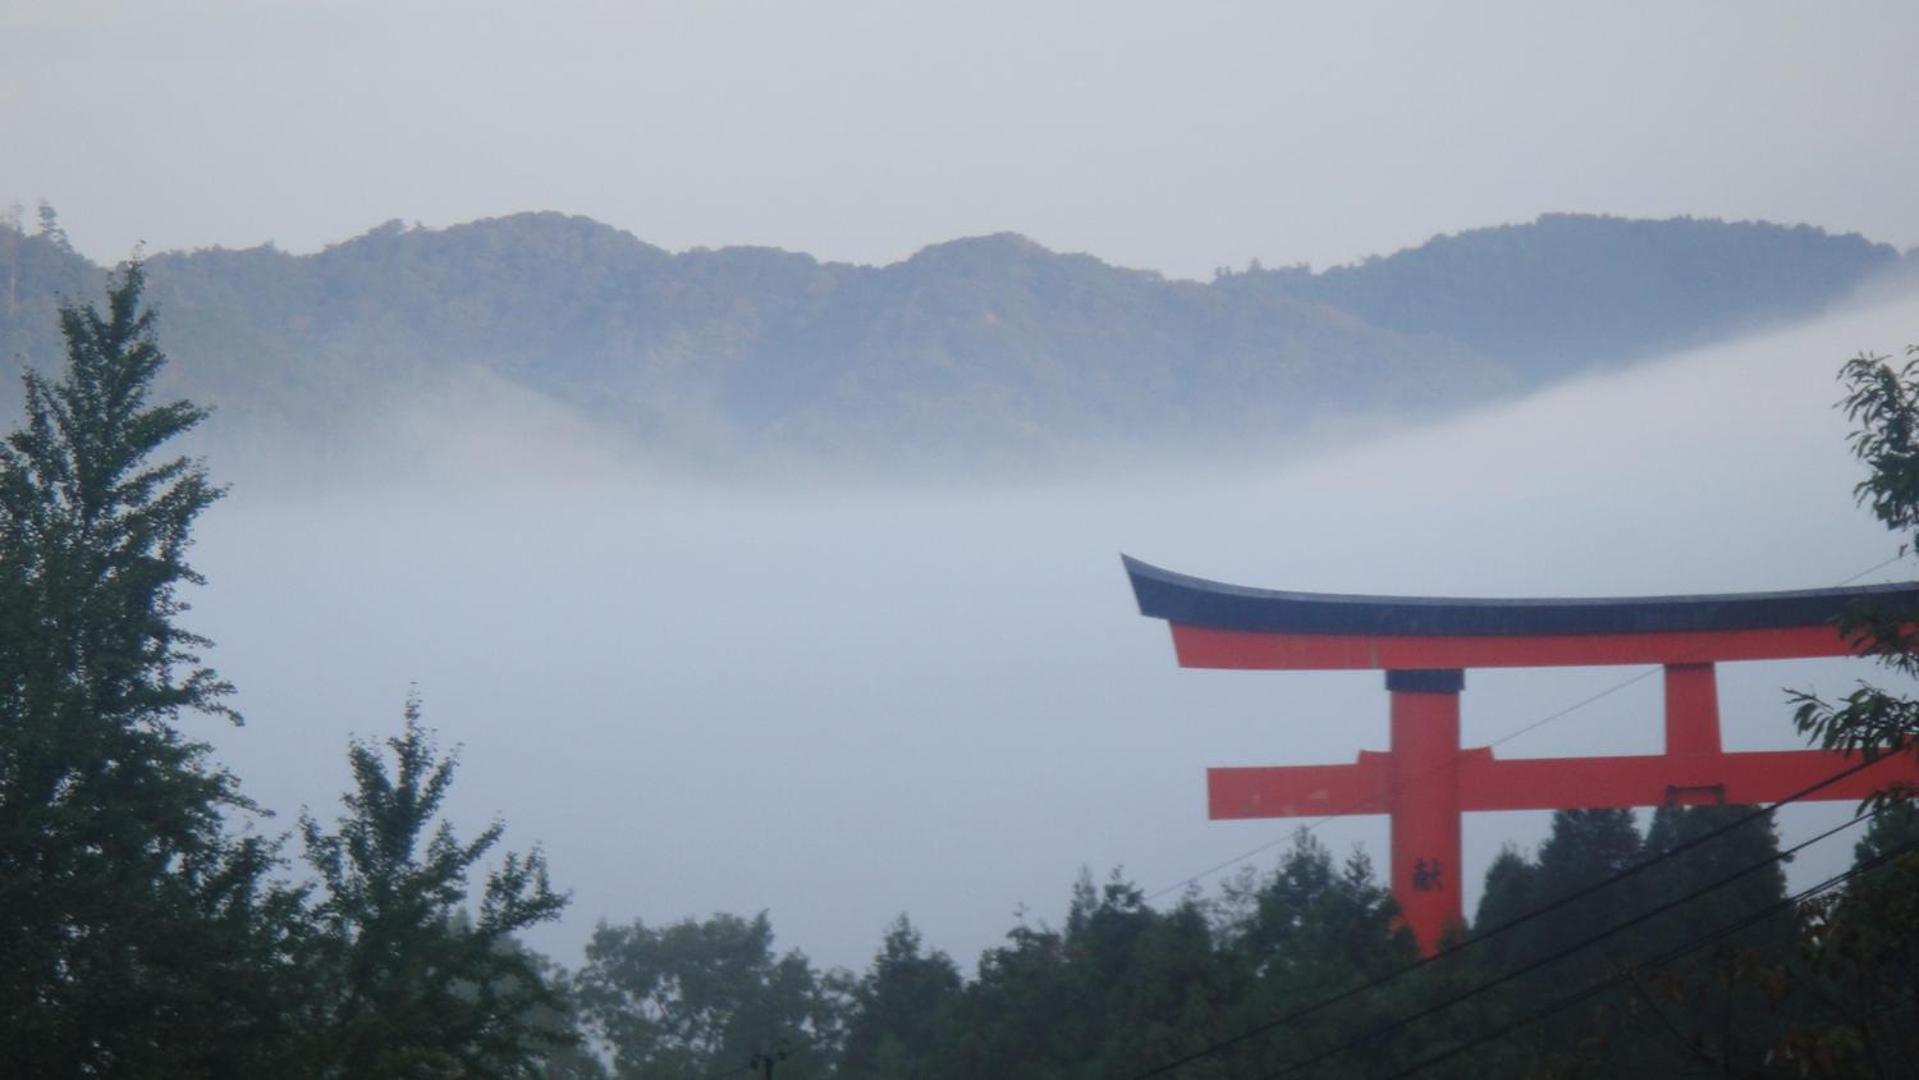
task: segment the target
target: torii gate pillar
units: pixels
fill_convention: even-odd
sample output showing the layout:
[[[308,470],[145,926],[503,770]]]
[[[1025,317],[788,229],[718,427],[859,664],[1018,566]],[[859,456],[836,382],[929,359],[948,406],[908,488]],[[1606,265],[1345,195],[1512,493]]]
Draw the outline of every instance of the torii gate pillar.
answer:
[[[1385,682],[1390,694],[1391,888],[1400,902],[1405,922],[1421,942],[1440,942],[1448,928],[1462,921],[1462,834],[1459,768],[1460,697],[1464,671],[1454,670],[1388,671]]]
[[[1664,669],[1664,686],[1666,753],[1671,754],[1718,754],[1722,752],[1717,699],[1715,666],[1711,663],[1667,664]]]

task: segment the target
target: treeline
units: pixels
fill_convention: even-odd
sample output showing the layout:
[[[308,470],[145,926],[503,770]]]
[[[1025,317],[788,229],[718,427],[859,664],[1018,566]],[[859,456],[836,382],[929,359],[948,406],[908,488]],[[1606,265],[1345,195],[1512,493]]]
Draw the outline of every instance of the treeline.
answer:
[[[1315,273],[1304,268],[1223,272],[1211,283],[1182,282],[1050,250],[1010,233],[937,244],[889,267],[847,266],[771,249],[735,248],[670,253],[587,219],[541,212],[433,230],[391,223],[307,257],[265,248],[158,254],[151,259],[152,297],[168,315],[170,340],[186,362],[167,375],[167,391],[220,403],[223,425],[329,433],[402,397],[480,377],[560,401],[662,456],[699,464],[799,455],[834,461],[944,462],[967,468],[1139,448],[1193,448],[1279,441],[1347,418],[1434,414],[1659,352],[1814,314],[1901,259],[1891,247],[1802,226],[1567,215],[1437,238],[1411,251]],[[51,216],[36,231],[0,224],[0,355],[46,366],[61,353],[51,322],[58,297],[91,295],[103,272],[72,252]]]
[[[864,973],[815,972],[799,953],[776,954],[767,920],[723,916],[662,927],[601,927],[571,988],[583,1029],[610,1052],[613,1076],[675,1079],[744,1073],[753,1056],[784,1047],[776,1075],[790,1077],[1086,1080],[1154,1076],[1203,1078],[1449,1076],[1901,1076],[1919,1050],[1912,982],[1919,862],[1886,860],[1919,840],[1913,813],[1901,803],[1856,833],[1858,878],[1820,901],[1790,902],[1770,817],[1739,806],[1659,809],[1642,836],[1628,811],[1562,811],[1534,859],[1509,850],[1491,869],[1476,919],[1452,952],[1422,965],[1368,859],[1356,852],[1341,862],[1303,831],[1270,872],[1247,871],[1208,896],[1194,890],[1169,909],[1151,906],[1130,882],[1080,880],[1060,924],[1020,924],[966,976],[949,956],[928,948],[902,916]]]
[[[1626,811],[1561,812],[1536,858],[1509,851],[1490,868],[1482,905],[1455,950],[1422,964],[1364,855],[1339,860],[1304,833],[1275,866],[1157,908],[1126,880],[1080,881],[1059,924],[1022,921],[968,973],[899,920],[864,973],[820,972],[800,952],[777,952],[767,916],[600,926],[573,973],[525,949],[517,937],[563,909],[540,852],[503,853],[499,822],[466,839],[439,813],[456,768],[408,702],[397,734],[347,747],[347,790],[335,816],[307,815],[277,838],[239,785],[180,725],[192,715],[231,719],[230,687],[198,657],[207,644],[180,624],[193,526],[221,494],[198,463],[163,451],[206,416],[192,403],[151,400],[164,367],[137,264],[117,278],[104,313],[86,305],[61,312],[66,360],[59,378],[27,374],[24,425],[0,442],[0,1032],[0,1076],[544,1077],[1035,1078],[1462,1075],[1897,1076],[1919,1057],[1914,971],[1919,971],[1919,814],[1897,797],[1876,808],[1851,872],[1824,895],[1788,898],[1770,818],[1733,807],[1659,809],[1643,837]],[[1919,462],[1919,373],[1859,362],[1855,404],[1888,435],[1855,443],[1883,473]],[[1836,706],[1806,698],[1798,719],[1831,747],[1909,749],[1918,705],[1863,690]],[[1874,495],[1874,509],[1903,528],[1918,520],[1907,483]],[[1910,668],[1919,660],[1897,648],[1913,619],[1894,613],[1881,651]]]

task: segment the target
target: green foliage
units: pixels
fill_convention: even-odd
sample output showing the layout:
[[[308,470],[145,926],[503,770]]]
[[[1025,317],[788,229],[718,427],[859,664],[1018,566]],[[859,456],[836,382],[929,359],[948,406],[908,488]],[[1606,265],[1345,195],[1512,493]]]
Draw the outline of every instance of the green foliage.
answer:
[[[1776,916],[1754,924],[1702,950],[1632,979],[1633,1000],[1626,1011],[1653,1022],[1643,1028],[1647,1037],[1689,1057],[1699,1073],[1757,1072],[1785,1028],[1785,1017],[1761,980],[1747,976],[1761,968],[1776,969],[1791,955],[1798,930],[1794,919]],[[1631,944],[1636,956],[1657,956],[1715,935],[1779,904],[1787,894],[1774,819],[1768,814],[1734,826],[1752,812],[1752,806],[1660,807],[1645,838],[1645,858],[1652,859],[1727,827],[1731,829],[1654,865],[1636,879],[1635,889],[1647,908],[1690,896],[1681,906],[1635,929]]]
[[[1461,1058],[1463,1072],[1552,1076],[1660,1075],[1665,1076],[1762,1075],[1793,1014],[1780,1003],[1785,968],[1795,948],[1795,922],[1779,914],[1786,888],[1772,819],[1740,806],[1665,807],[1655,811],[1650,829],[1642,839],[1622,811],[1561,811],[1536,863],[1510,848],[1490,868],[1476,931],[1493,936],[1460,957],[1472,982],[1492,981],[1557,956],[1454,1012],[1468,1031],[1503,1031],[1502,1038]],[[1576,1005],[1535,1022],[1530,1018],[1540,1007],[1591,991]],[[1631,874],[1554,909],[1548,907],[1630,869]]]
[[[1209,902],[1195,894],[1160,910],[1119,874],[1100,884],[1082,873],[1057,925],[1021,919],[967,981],[903,919],[889,929],[868,971],[857,980],[828,975],[817,985],[840,988],[841,1039],[787,1036],[797,1051],[775,1074],[957,1079],[985,1076],[1069,1080],[1138,1075],[1166,1062],[1185,1061],[1171,1075],[1208,1080],[1293,1074],[1361,1078],[1391,1074],[1489,1031],[1503,1036],[1430,1072],[1431,1076],[1779,1076],[1812,1059],[1859,1062],[1843,1047],[1863,1037],[1849,1027],[1812,1025],[1814,986],[1837,988],[1840,967],[1820,976],[1804,959],[1793,921],[1773,918],[1658,968],[1645,962],[1778,905],[1785,892],[1771,820],[1760,817],[1675,859],[1661,860],[1597,895],[1422,967],[1387,892],[1362,854],[1339,861],[1304,832],[1268,872],[1244,872]],[[721,916],[705,923],[600,930],[581,989],[596,1030],[616,1049],[619,1076],[702,1077],[738,1070],[754,1051],[740,1018],[777,994],[768,923]],[[1747,807],[1670,807],[1657,811],[1645,836],[1622,811],[1563,812],[1535,859],[1510,849],[1493,865],[1478,922],[1507,922],[1745,817]],[[1847,977],[1886,984],[1903,954],[1863,952],[1856,932],[1842,952]],[[1544,1023],[1527,1023],[1535,1011],[1592,986],[1605,991]],[[1681,898],[1680,907],[1574,951],[1585,938]],[[1476,992],[1532,961],[1566,952],[1537,973]],[[804,1019],[761,1027],[760,1042],[803,1029]],[[1422,1019],[1413,1017],[1455,996],[1464,999]],[[1721,889],[1703,887],[1755,866]]]
[[[1062,927],[1022,924],[982,956],[977,978],[949,998],[938,1014],[936,1050],[908,1058],[917,1075],[936,1077],[1013,1076],[1073,1080],[1130,1075],[1230,1040],[1231,1047],[1184,1064],[1177,1075],[1202,1078],[1258,1075],[1293,1064],[1311,1050],[1376,1020],[1398,1000],[1370,999],[1257,1038],[1235,1038],[1281,1014],[1412,961],[1411,937],[1393,926],[1394,907],[1362,856],[1337,866],[1325,849],[1303,833],[1272,873],[1242,875],[1211,905],[1192,895],[1166,911],[1146,905],[1137,889],[1117,875],[1098,887],[1085,875],[1075,885]],[[1369,1075],[1384,1060],[1374,1052],[1338,1060],[1327,1075]],[[858,1031],[864,1019],[856,1012],[849,1025]]]
[[[223,701],[231,691],[192,651],[208,643],[174,624],[183,609],[176,587],[200,582],[183,558],[194,520],[220,496],[199,464],[183,457],[155,463],[148,460],[162,445],[198,425],[208,414],[186,401],[149,405],[150,387],[166,360],[152,338],[153,314],[140,308],[144,270],[134,263],[111,294],[106,317],[91,308],[63,308],[60,321],[68,345],[69,369],[58,384],[31,370],[24,375],[28,423],[0,448],[0,534],[11,560],[9,585],[20,589],[17,621],[38,633],[21,634],[12,644],[35,654],[15,683],[32,705],[87,710],[150,732],[187,709],[239,719]]]
[[[1840,403],[1849,420],[1858,426],[1849,441],[1854,454],[1869,470],[1868,476],[1854,486],[1855,497],[1890,529],[1910,536],[1919,526],[1919,346],[1907,347],[1908,363],[1895,371],[1886,357],[1863,353],[1843,365],[1840,378],[1850,391]]]
[[[1250,917],[1220,927],[1235,959],[1250,965],[1253,984],[1233,1022],[1244,1031],[1268,1017],[1297,1014],[1366,982],[1403,969],[1417,959],[1412,935],[1397,923],[1398,908],[1365,855],[1357,850],[1338,863],[1327,849],[1302,829],[1269,878],[1255,889]],[[1410,984],[1389,992],[1366,994],[1325,1010],[1316,1010],[1238,1049],[1227,1061],[1248,1063],[1262,1070],[1285,1070],[1389,1019],[1406,1006]],[[1373,1044],[1333,1057],[1315,1071],[1319,1075],[1360,1077],[1389,1071],[1405,1040]]]
[[[1853,453],[1868,468],[1868,475],[1854,486],[1855,498],[1903,540],[1902,551],[1910,548],[1919,524],[1919,346],[1908,346],[1906,364],[1895,369],[1886,357],[1862,352],[1843,366],[1839,376],[1847,391],[1839,406],[1857,427],[1849,442]],[[1864,683],[1837,703],[1806,693],[1794,693],[1796,725],[1825,747],[1873,756],[1910,749],[1919,733],[1919,702]],[[1919,614],[1893,605],[1873,604],[1855,607],[1841,623],[1858,648],[1904,676],[1919,676],[1919,636],[1914,636]]]
[[[1803,1077],[1904,1076],[1919,1057],[1919,1036],[1909,1020],[1919,1008],[1919,865],[1919,814],[1911,790],[1897,786],[1879,792],[1867,803],[1877,814],[1855,853],[1855,869],[1864,871],[1842,894],[1823,899],[1804,922],[1797,962],[1784,974],[1799,1006],[1796,1025],[1780,1043],[1779,1056]],[[1849,444],[1867,471],[1855,488],[1855,497],[1902,540],[1902,553],[1911,550],[1919,522],[1919,344],[1906,348],[1907,361],[1896,369],[1887,357],[1862,352],[1842,367],[1840,377],[1848,392],[1839,404],[1856,427]],[[1865,684],[1835,703],[1808,693],[1795,693],[1797,726],[1827,747],[1872,756],[1919,751],[1919,702],[1877,686]],[[1842,624],[1859,648],[1903,676],[1919,675],[1919,640],[1913,633],[1919,613],[1882,603],[1850,611]]]
[[[1870,843],[1861,845],[1859,866],[1874,868],[1843,892],[1812,907],[1802,925],[1800,951],[1787,975],[1795,999],[1797,1024],[1779,1040],[1778,1054],[1801,1077],[1905,1076],[1919,1056],[1919,1029],[1910,1022],[1919,1006],[1913,973],[1919,972],[1919,854],[1873,851]]]
[[[59,249],[68,252],[72,250],[69,238],[58,220],[58,214],[54,207],[43,199],[37,205],[37,215],[39,226],[37,235]]]
[[[468,916],[469,876],[503,836],[497,821],[469,842],[458,841],[449,822],[435,822],[456,768],[454,756],[441,756],[421,722],[418,701],[407,702],[403,733],[385,741],[392,768],[375,744],[355,741],[348,753],[355,787],[341,799],[346,810],[331,833],[308,815],[300,822],[307,860],[319,876],[322,894],[313,914],[319,928],[308,961],[324,988],[309,1053],[324,1075],[404,1077],[537,1076],[546,1056],[571,1043],[564,1027],[532,1016],[538,1010],[565,1012],[566,1003],[532,956],[516,945],[511,935],[558,917],[567,899],[552,891],[541,852],[508,853],[487,876],[475,917]]]
[[[17,206],[0,217],[0,361],[31,369],[52,369],[65,362],[66,345],[61,332],[62,308],[69,306],[69,298],[90,296],[99,291],[110,275],[46,236],[29,233],[18,220]],[[0,381],[0,405],[12,411],[23,403],[19,386],[10,379]]]
[[[1329,851],[1302,830],[1268,882],[1255,890],[1252,915],[1235,928],[1238,944],[1264,979],[1298,985],[1330,974],[1300,969],[1300,963],[1329,954],[1337,960],[1335,980],[1357,973],[1371,975],[1409,960],[1414,954],[1411,936],[1395,928],[1397,905],[1376,878],[1370,860],[1356,850],[1342,866],[1335,866]]]
[[[279,965],[297,921],[298,898],[266,882],[278,859],[268,843],[225,836],[222,815],[249,809],[234,779],[177,728],[185,713],[239,719],[226,702],[230,687],[196,657],[206,642],[180,626],[180,587],[200,580],[184,559],[195,521],[220,495],[197,462],[153,456],[206,415],[189,403],[150,404],[150,390],[164,361],[142,302],[143,269],[134,263],[115,280],[104,316],[90,306],[61,309],[68,364],[57,382],[31,370],[25,375],[26,425],[0,444],[0,1027],[0,1073],[55,1076],[94,1071],[160,1074],[264,1063],[283,1019],[276,1004],[288,988]]]
[[[1808,315],[1851,292],[1867,275],[1899,264],[1897,251],[1856,236],[1832,236],[1812,227],[1688,218],[1654,221],[1581,214],[1548,214],[1529,224],[1477,229],[1434,239],[1416,248],[1308,278],[1292,277],[1292,288],[1396,332],[1445,336],[1502,362],[1528,387],[1575,372],[1691,345],[1765,321],[1777,322]]]
[[[801,952],[774,953],[771,923],[763,912],[750,920],[722,913],[702,922],[690,920],[654,929],[637,920],[626,926],[601,925],[593,935],[576,988],[582,1014],[591,1031],[611,1049],[616,1075],[623,1078],[699,1077],[737,1070],[755,1055],[788,1048],[790,1057],[779,1065],[778,1076],[792,1080],[828,1075],[839,1046],[841,995],[819,977]]]
[[[1187,903],[1166,914],[1143,904],[1139,891],[1117,875],[1098,888],[1084,874],[1074,888],[1063,929],[1022,925],[1007,934],[1007,943],[982,955],[978,977],[946,1011],[944,1049],[926,1075],[944,1077],[1015,1075],[1039,1078],[1072,1078],[1120,1075],[1195,1038],[1220,1030],[1224,1000],[1216,981],[1222,976],[1209,927],[1198,909]]]
[[[924,952],[920,934],[903,915],[886,931],[879,951],[865,975],[853,987],[838,1075],[851,1078],[881,1078],[922,1074],[937,1061],[939,1046],[938,1024],[943,1011],[953,1006],[963,982],[951,958],[941,951]]]
[[[513,933],[556,916],[564,900],[552,892],[540,853],[504,856],[469,914],[466,876],[500,839],[498,824],[463,845],[445,824],[428,834],[453,774],[453,760],[438,758],[410,703],[390,773],[374,746],[355,744],[350,755],[355,783],[337,834],[301,821],[320,896],[275,881],[286,868],[277,843],[240,831],[254,815],[236,780],[180,729],[189,716],[241,721],[228,702],[233,689],[198,657],[209,643],[180,625],[183,587],[201,581],[185,559],[196,521],[221,496],[198,461],[159,453],[208,415],[187,401],[151,402],[165,363],[143,300],[144,268],[134,263],[112,280],[105,314],[89,306],[59,310],[68,363],[57,381],[29,369],[24,380],[25,426],[0,442],[0,1029],[0,1076],[307,1076],[596,1075],[596,1062],[571,1050],[572,1028],[557,972],[514,942]],[[49,211],[26,249],[60,255],[63,240]],[[11,259],[23,249],[11,224],[0,226]]]
[[[1487,870],[1481,899],[1472,926],[1481,933],[1515,922],[1539,905],[1538,867],[1508,843]]]

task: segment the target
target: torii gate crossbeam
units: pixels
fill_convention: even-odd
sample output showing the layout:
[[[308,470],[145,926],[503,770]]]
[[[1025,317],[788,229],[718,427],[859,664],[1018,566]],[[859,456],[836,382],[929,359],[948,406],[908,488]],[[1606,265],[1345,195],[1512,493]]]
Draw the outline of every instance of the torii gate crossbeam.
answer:
[[[1850,604],[1876,604],[1903,611],[1919,610],[1919,584],[1735,595],[1581,600],[1476,600],[1332,595],[1249,589],[1181,575],[1124,558],[1142,614],[1169,621],[1178,662],[1184,667],[1285,670],[1384,670],[1390,698],[1390,751],[1362,751],[1354,764],[1209,769],[1209,816],[1230,819],[1384,813],[1391,815],[1390,878],[1393,892],[1423,951],[1432,952],[1450,927],[1462,924],[1460,814],[1486,810],[1605,808],[1712,803],[1770,803],[1793,795],[1858,763],[1840,753],[1817,750],[1727,753],[1721,748],[1715,669],[1716,662],[1851,655],[1856,651],[1835,625]],[[1467,667],[1585,666],[1658,663],[1665,675],[1665,753],[1653,755],[1499,761],[1489,749],[1459,746],[1459,700]],[[1858,800],[1896,780],[1919,786],[1919,767],[1910,756],[1885,758],[1807,796],[1815,800]]]

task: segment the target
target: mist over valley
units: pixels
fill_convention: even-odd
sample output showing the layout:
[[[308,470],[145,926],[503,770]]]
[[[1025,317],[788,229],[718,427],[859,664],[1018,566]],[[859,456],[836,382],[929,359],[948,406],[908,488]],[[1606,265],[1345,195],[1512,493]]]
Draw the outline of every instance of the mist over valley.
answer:
[[[331,765],[349,733],[378,734],[417,685],[432,723],[466,751],[453,811],[462,820],[504,819],[517,839],[542,841],[575,901],[564,922],[531,938],[555,957],[573,955],[595,922],[769,910],[781,940],[825,964],[860,968],[886,923],[902,912],[963,963],[1001,938],[1016,910],[1055,920],[1076,866],[1159,889],[1291,833],[1297,822],[1215,823],[1204,818],[1207,765],[1342,762],[1385,743],[1385,698],[1376,673],[1218,673],[1177,669],[1161,624],[1138,617],[1118,562],[1120,552],[1218,580],[1309,591],[1428,595],[1632,595],[1824,587],[1888,560],[1894,542],[1853,504],[1845,420],[1832,409],[1835,364],[1858,349],[1896,349],[1919,304],[1897,290],[1785,328],[1590,374],[1423,424],[1399,422],[1291,452],[1142,455],[1102,472],[934,483],[862,472],[857,483],[724,481],[667,468],[552,400],[530,411],[522,394],[469,396],[450,412],[429,395],[391,413],[430,418],[386,431],[366,448],[395,467],[299,487],[304,450],[215,440],[206,449],[215,473],[247,477],[208,519],[195,558],[212,583],[194,597],[193,625],[221,643],[213,659],[240,687],[247,728],[207,732],[260,800],[285,812],[330,805],[340,781]],[[1727,745],[1739,749],[1795,747],[1783,687],[1841,690],[1874,671],[1837,661],[1722,666]],[[1464,744],[1481,745],[1638,673],[1636,668],[1470,673]],[[1653,679],[1500,747],[1501,756],[1653,752],[1659,739],[1659,690]],[[1468,816],[1469,885],[1503,844],[1537,840],[1547,813]],[[1384,857],[1383,818],[1325,823],[1318,836]],[[1842,811],[1820,806],[1784,814],[1787,839]]]

